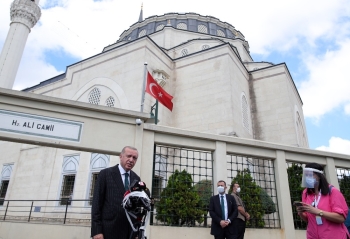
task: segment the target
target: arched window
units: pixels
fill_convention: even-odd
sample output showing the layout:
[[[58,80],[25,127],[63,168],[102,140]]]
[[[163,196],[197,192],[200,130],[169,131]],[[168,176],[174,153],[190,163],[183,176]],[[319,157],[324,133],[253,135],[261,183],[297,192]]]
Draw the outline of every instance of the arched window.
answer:
[[[217,31],[217,35],[222,37],[226,37],[225,33],[221,30],[219,28]]]
[[[202,51],[203,50],[210,48],[210,46],[208,45],[203,45],[202,47]]]
[[[146,29],[144,29],[140,31],[138,37],[141,37],[146,35]]]
[[[5,203],[4,202],[8,188],[12,171],[13,164],[5,164],[7,165],[3,165],[3,168],[1,173],[0,184],[0,204],[1,206]]]
[[[188,50],[187,49],[183,49],[181,52],[182,56],[184,56],[188,55]]]
[[[73,195],[76,175],[79,164],[79,155],[76,155],[72,156],[65,156],[63,160],[62,171],[62,177],[60,195],[59,199],[60,199],[59,205],[71,205],[71,201],[69,201],[73,199]]]
[[[163,29],[165,25],[163,24],[161,24],[156,27],[156,31],[162,30]]]
[[[90,167],[90,178],[88,187],[89,191],[88,200],[89,198],[89,204],[87,205],[91,205],[92,203],[93,195],[95,187],[99,173],[102,169],[109,167],[110,157],[109,155],[94,153],[91,154]]]
[[[106,102],[106,106],[110,107],[114,107],[115,99],[111,96],[107,98]]]
[[[250,132],[249,114],[249,110],[248,103],[244,94],[243,93],[241,99],[242,115],[242,121],[244,128]]]
[[[204,33],[208,33],[208,30],[206,26],[202,24],[199,24],[198,27],[198,32]]]
[[[89,103],[98,105],[100,102],[101,95],[101,91],[97,88],[96,87],[90,92],[89,97],[88,99]]]
[[[182,22],[177,24],[177,28],[180,29],[187,30],[187,24]]]

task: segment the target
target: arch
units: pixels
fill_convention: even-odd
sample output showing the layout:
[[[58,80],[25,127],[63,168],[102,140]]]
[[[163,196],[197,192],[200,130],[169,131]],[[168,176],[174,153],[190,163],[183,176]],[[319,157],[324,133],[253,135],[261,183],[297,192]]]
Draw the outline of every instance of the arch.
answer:
[[[148,30],[144,29],[140,31],[138,37],[141,37],[146,35],[147,31]]]
[[[76,172],[79,164],[79,156],[65,156],[63,160],[62,171],[63,173],[67,173]]]
[[[182,49],[181,52],[181,56],[185,56],[188,55],[188,49]]]
[[[91,158],[90,165],[90,169],[95,171],[97,169],[98,171],[104,168],[108,167],[110,158],[109,155],[94,153],[92,153]]]
[[[108,97],[105,103],[106,106],[110,107],[114,107],[115,99],[111,96],[109,97]]]
[[[94,104],[99,105],[101,96],[101,91],[96,87],[92,89],[89,94],[88,101],[90,104]]]
[[[6,164],[8,165],[4,165],[1,173],[1,177],[0,179],[3,180],[9,180],[11,176],[13,164]]]
[[[217,35],[222,37],[226,37],[225,33],[221,30],[219,28],[217,31]]]
[[[242,121],[243,126],[250,134],[251,132],[250,114],[250,113],[248,101],[247,100],[244,92],[242,92],[241,95],[241,103]]]
[[[166,26],[163,24],[159,24],[156,28],[155,32],[156,31],[160,31],[161,30]]]
[[[102,77],[98,77],[91,80],[81,87],[71,99],[76,101],[80,99],[87,91],[95,86],[100,85],[102,85],[108,88],[115,94],[118,99],[120,103],[120,108],[125,109],[129,109],[129,106],[127,98],[125,93],[121,86],[116,82],[111,79]]]
[[[198,32],[205,33],[207,34],[208,32],[207,26],[203,25],[204,24],[199,24],[198,27]]]
[[[178,29],[187,30],[187,24],[183,22],[181,22],[177,24],[176,28]]]

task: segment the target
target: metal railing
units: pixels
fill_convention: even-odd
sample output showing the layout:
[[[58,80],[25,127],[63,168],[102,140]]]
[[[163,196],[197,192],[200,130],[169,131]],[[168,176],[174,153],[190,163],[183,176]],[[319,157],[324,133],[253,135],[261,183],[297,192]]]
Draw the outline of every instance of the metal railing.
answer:
[[[77,199],[73,200],[67,200],[66,205],[61,205],[62,200],[3,200],[3,205],[0,209],[0,221],[6,221],[29,222],[35,223],[58,224],[65,224],[87,226],[91,226],[91,206],[87,205],[90,200],[86,199]]]

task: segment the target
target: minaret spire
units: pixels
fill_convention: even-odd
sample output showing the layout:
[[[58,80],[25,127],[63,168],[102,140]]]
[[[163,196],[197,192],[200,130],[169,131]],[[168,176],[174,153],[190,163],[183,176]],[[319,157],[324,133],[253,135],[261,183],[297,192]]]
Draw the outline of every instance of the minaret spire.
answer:
[[[1,53],[0,56],[0,88],[12,89],[23,53],[26,42],[31,29],[38,21],[41,15],[41,11],[39,6],[37,4],[39,0],[34,1],[34,0],[29,1],[27,0],[14,0],[11,5],[10,10],[11,21],[10,28]]]
[[[138,22],[142,22],[143,20],[143,4],[142,2],[141,9]]]

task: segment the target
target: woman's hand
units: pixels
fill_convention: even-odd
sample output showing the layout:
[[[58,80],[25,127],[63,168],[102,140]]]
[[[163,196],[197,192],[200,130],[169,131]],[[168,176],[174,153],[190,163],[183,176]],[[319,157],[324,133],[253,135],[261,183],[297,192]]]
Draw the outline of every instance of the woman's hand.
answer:
[[[310,213],[316,215],[320,215],[321,210],[323,214],[322,218],[324,218],[330,221],[337,223],[343,223],[345,220],[344,216],[340,214],[334,212],[330,212],[324,211],[320,209],[314,207],[308,204],[302,202],[303,206],[298,206],[297,209],[298,215],[305,221],[307,221],[307,217],[306,213]]]
[[[308,204],[301,202],[303,205],[304,206],[298,206],[297,209],[298,212],[305,212],[317,215],[319,214],[320,210]]]

